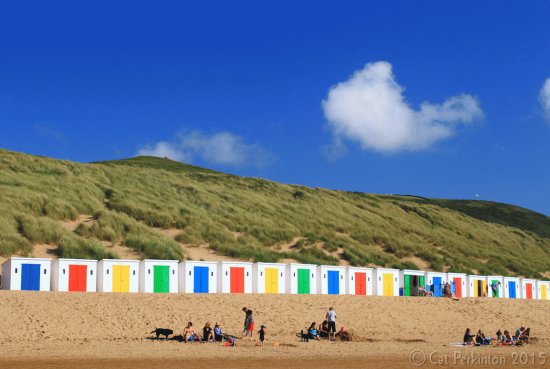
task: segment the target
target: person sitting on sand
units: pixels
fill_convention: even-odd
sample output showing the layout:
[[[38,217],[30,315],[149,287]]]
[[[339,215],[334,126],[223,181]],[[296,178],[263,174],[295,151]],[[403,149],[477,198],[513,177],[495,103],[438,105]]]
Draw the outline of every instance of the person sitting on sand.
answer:
[[[443,296],[446,297],[452,298],[453,296],[451,290],[451,288],[449,282],[448,282],[444,284],[443,291]]]
[[[468,328],[467,327],[463,340],[464,344],[469,345],[474,345],[475,343],[474,341],[475,335],[471,334],[471,330]]]
[[[218,342],[221,342],[223,339],[223,332],[221,327],[219,323],[217,321],[214,328],[214,340]]]
[[[525,330],[525,327],[523,325],[517,330],[516,331],[514,337],[513,336],[514,341],[518,341],[521,335]]]
[[[319,340],[319,332],[318,330],[315,322],[313,322],[308,329],[308,338],[310,339],[314,339]]]
[[[505,338],[504,343],[511,343],[513,342],[513,338],[508,330],[504,330],[504,334],[503,332],[504,338]]]
[[[425,287],[420,286],[418,289],[418,295],[421,296],[426,296],[430,297],[433,296],[433,293],[425,288]]]
[[[213,342],[214,340],[214,334],[211,327],[210,322],[207,322],[204,327],[203,330],[203,336],[202,340],[205,342]]]
[[[506,338],[502,332],[501,329],[498,329],[498,331],[496,333],[497,340],[501,343],[505,342],[506,340]]]
[[[351,341],[349,333],[345,328],[343,325],[337,333],[336,332],[335,338],[339,338],[342,341]]]
[[[528,341],[529,339],[530,332],[530,328],[527,328],[521,333],[519,337],[519,341]]]
[[[198,335],[194,330],[192,322],[188,322],[188,325],[185,327],[183,332],[184,342],[199,341],[200,341],[200,337]]]
[[[481,330],[481,329],[477,331],[475,342],[476,340],[476,344],[482,345],[486,345],[490,344],[491,340],[491,338],[486,338],[486,336],[484,334]]]
[[[329,336],[328,321],[326,320],[325,319],[322,323],[319,331],[318,334],[320,338],[328,338]]]

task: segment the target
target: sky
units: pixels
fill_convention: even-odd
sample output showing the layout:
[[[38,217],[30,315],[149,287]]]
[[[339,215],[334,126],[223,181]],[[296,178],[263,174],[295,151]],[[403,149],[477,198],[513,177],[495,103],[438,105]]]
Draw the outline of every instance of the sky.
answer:
[[[518,2],[489,1],[277,2],[136,2],[12,2],[0,6],[0,148],[81,162],[127,158],[139,155],[157,155],[230,173],[316,187],[386,194],[412,194],[435,198],[479,199],[517,204],[550,216],[550,2],[529,0]]]

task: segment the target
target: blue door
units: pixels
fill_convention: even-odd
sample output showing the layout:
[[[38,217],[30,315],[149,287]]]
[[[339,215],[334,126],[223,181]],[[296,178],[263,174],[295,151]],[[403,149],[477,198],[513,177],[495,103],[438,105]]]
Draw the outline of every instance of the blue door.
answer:
[[[435,297],[441,297],[442,295],[442,278],[440,277],[433,277],[433,292]]]
[[[512,281],[509,281],[508,284],[509,294],[509,298],[516,298],[516,282]]]
[[[337,271],[328,271],[328,294],[339,294],[339,272]]]
[[[208,279],[209,268],[207,267],[199,266],[195,266],[194,269],[194,293],[207,293],[209,292]]]
[[[22,264],[21,286],[21,290],[27,290],[40,291],[40,264]]]

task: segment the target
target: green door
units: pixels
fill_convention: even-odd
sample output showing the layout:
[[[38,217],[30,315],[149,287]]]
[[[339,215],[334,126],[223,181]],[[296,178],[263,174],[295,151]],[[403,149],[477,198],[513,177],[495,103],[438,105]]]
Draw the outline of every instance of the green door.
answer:
[[[153,270],[154,272],[154,293],[169,293],[169,276],[170,270],[169,266],[154,266]]]
[[[411,288],[410,275],[404,275],[404,290],[403,292],[404,296],[411,296]]]
[[[298,269],[298,294],[309,294],[310,292],[310,282],[309,273],[310,273],[309,269]]]

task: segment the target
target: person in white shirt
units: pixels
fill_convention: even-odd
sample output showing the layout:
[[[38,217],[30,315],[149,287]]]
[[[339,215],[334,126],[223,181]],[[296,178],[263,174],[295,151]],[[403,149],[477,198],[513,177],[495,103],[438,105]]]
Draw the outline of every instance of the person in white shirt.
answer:
[[[329,339],[333,340],[335,339],[336,325],[336,312],[332,309],[334,308],[330,307],[326,315],[326,319],[328,322]]]

